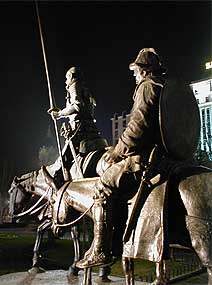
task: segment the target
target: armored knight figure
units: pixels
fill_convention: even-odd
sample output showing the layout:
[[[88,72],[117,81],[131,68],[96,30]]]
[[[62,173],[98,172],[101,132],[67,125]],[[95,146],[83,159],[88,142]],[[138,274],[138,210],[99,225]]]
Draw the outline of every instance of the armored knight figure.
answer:
[[[62,110],[58,109],[53,109],[49,110],[53,118],[58,120],[59,119],[68,118],[68,126],[64,123],[61,129],[61,134],[63,134],[67,141],[71,139],[76,152],[76,154],[80,154],[82,156],[86,155],[89,152],[100,149],[104,149],[108,145],[106,140],[103,138],[101,136],[96,125],[94,117],[94,109],[96,105],[95,100],[88,89],[85,85],[84,75],[83,74],[79,67],[71,67],[66,74],[66,88],[67,92],[66,101],[66,106]],[[71,156],[72,154],[66,150],[63,158],[64,160],[64,164],[68,164],[72,160]]]
[[[130,116],[130,120],[126,128],[115,147],[109,149],[104,158],[109,167],[104,170],[97,186],[97,194],[94,200],[95,207],[99,209],[94,212],[94,240],[89,251],[85,255],[84,259],[80,260],[77,264],[78,267],[83,268],[104,264],[107,260],[107,254],[104,247],[106,234],[105,233],[103,224],[104,220],[103,215],[104,202],[102,197],[113,196],[117,194],[121,196],[126,194],[121,186],[122,192],[118,192],[122,181],[127,181],[127,186],[126,193],[130,189],[138,189],[143,171],[148,162],[150,154],[155,146],[157,146],[157,155],[161,158],[165,155],[165,151],[162,142],[159,123],[159,102],[161,91],[165,83],[163,76],[165,70],[159,56],[153,48],[144,48],[139,53],[135,61],[130,64],[129,68],[134,71],[135,80],[137,85],[133,97],[134,102]],[[128,185],[131,180],[131,187]]]

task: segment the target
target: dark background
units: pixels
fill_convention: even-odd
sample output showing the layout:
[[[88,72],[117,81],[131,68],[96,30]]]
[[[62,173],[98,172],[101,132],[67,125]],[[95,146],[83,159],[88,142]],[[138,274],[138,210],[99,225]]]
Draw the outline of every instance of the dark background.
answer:
[[[201,79],[206,77],[205,62],[211,60],[211,1],[154,1],[139,1],[135,2],[119,1],[97,2],[47,1],[38,2],[44,38],[52,93],[54,94],[58,107],[62,108],[65,104],[65,73],[72,65],[79,65],[85,73],[87,84],[97,101],[96,116],[98,126],[102,134],[111,142],[111,119],[115,112],[120,113],[125,110],[129,112],[132,105],[132,96],[135,86],[134,78],[128,67],[142,47],[154,47],[159,53],[168,70],[169,77],[182,77],[190,82]],[[47,112],[49,105],[47,84],[39,33],[35,5],[34,1],[0,1],[0,68],[1,80],[0,85],[1,107],[1,141],[0,156],[2,165],[6,164],[18,173],[24,173],[39,167],[38,158],[39,149],[44,145],[55,145],[53,122]]]

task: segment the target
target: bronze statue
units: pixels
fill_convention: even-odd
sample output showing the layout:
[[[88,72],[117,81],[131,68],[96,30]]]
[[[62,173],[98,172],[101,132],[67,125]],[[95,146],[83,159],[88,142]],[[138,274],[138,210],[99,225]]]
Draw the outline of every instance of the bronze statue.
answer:
[[[66,74],[66,88],[67,92],[66,103],[66,107],[62,110],[54,108],[49,110],[53,118],[69,118],[68,128],[63,124],[61,130],[66,140],[62,152],[63,161],[69,174],[69,179],[76,179],[84,177],[90,177],[97,176],[95,163],[105,151],[105,147],[108,145],[106,140],[100,136],[100,134],[95,123],[94,114],[95,101],[86,87],[84,83],[84,77],[81,71],[78,67],[71,67]],[[28,214],[37,216],[41,223],[38,227],[36,240],[34,248],[34,253],[32,270],[40,271],[41,258],[39,253],[39,249],[43,234],[43,232],[50,229],[52,224],[52,215],[51,204],[44,203],[43,208],[39,202],[39,207],[35,206],[35,210],[27,211]],[[13,193],[21,189],[28,189],[35,190],[40,194],[43,190],[47,191],[48,186],[41,175],[42,171],[38,170],[24,175],[20,178],[14,178],[9,192]],[[54,177],[52,185],[53,191],[57,191],[57,188],[64,184],[64,178],[62,174],[60,156],[53,164],[47,167],[48,171]],[[70,266],[68,276],[77,275],[79,270],[75,265],[80,256],[76,226],[71,228],[71,234],[74,242],[75,256],[74,263]],[[11,199],[11,209],[15,206],[20,207],[19,212],[23,210],[23,204],[19,200],[13,201],[14,195],[10,195]],[[102,279],[106,279],[109,271],[106,267],[100,271]],[[25,195],[18,195],[18,197],[25,199]],[[23,213],[19,213],[20,217]]]
[[[51,230],[52,222],[52,201],[47,199],[48,196],[51,197],[53,189],[50,189],[43,179],[42,171],[38,170],[22,175],[19,179],[18,177],[14,177],[9,190],[10,199],[9,200],[9,211],[12,218],[14,222],[24,221],[30,223],[32,219],[38,222],[36,238],[33,251],[32,268],[27,272],[32,273],[39,273],[46,270],[42,267],[42,256],[40,253],[40,248],[42,241],[44,233]],[[79,271],[75,264],[79,260],[80,256],[79,238],[79,234],[77,226],[74,226],[69,229],[71,237],[74,247],[74,262],[69,268],[67,275],[68,279],[72,279],[72,276],[77,276]],[[47,167],[50,173],[54,173],[54,165],[52,165]],[[60,230],[60,236],[64,233]],[[34,191],[35,195],[32,195]]]
[[[166,230],[167,225],[164,220],[164,214],[167,213],[168,197],[173,197],[174,192],[181,201],[187,213],[186,221],[192,244],[203,264],[208,269],[209,283],[211,285],[211,267],[212,257],[210,252],[212,240],[211,239],[211,226],[212,215],[211,203],[212,187],[211,189],[212,175],[211,170],[203,167],[198,167],[194,165],[178,162],[173,167],[168,180],[158,183],[158,178],[156,174],[151,180],[152,185],[152,190],[148,197],[139,217],[138,223],[139,227],[134,229],[130,238],[124,245],[123,259],[123,263],[126,275],[126,284],[133,284],[132,258],[142,258],[156,262],[157,266],[157,280],[152,284],[168,284],[166,261],[168,257],[167,246],[168,238]],[[50,191],[51,195],[47,195],[41,186],[37,191],[23,187],[19,190],[29,196],[29,193],[40,196],[51,203],[53,211],[52,214],[52,229],[56,232],[65,225],[68,212],[71,207],[93,219],[93,212],[99,210],[94,205],[93,197],[96,193],[96,185],[99,178],[95,177],[65,183],[63,187],[56,192]],[[14,187],[11,193],[11,198],[17,195],[14,191],[18,189]],[[188,240],[182,241],[182,236],[177,242],[186,242],[188,247]],[[185,213],[183,210],[180,214],[185,221]],[[49,181],[48,173],[44,172],[44,177]],[[133,201],[137,197],[132,195],[132,200],[130,200],[133,206]],[[173,218],[172,223],[174,226],[178,221]],[[178,212],[174,212],[174,218],[177,214],[179,220]],[[106,203],[103,210],[107,211]],[[95,246],[95,235],[94,237],[93,246]],[[174,204],[176,202],[175,195],[174,197]],[[98,163],[103,161],[102,157]],[[135,236],[136,240],[132,241]],[[117,197],[121,200],[121,196]]]
[[[126,276],[126,284],[134,285],[133,266],[132,258],[141,258],[153,261],[157,266],[157,277],[153,284],[158,285],[168,284],[166,261],[169,257],[170,227],[168,221],[171,216],[168,209],[171,199],[180,200],[182,219],[189,237],[185,242],[195,250],[203,264],[208,269],[208,284],[212,285],[212,257],[211,253],[212,243],[211,235],[212,221],[212,208],[211,204],[212,190],[211,186],[212,174],[210,169],[197,166],[193,156],[198,143],[200,122],[198,108],[194,97],[188,86],[176,84],[173,91],[163,78],[165,70],[159,57],[153,48],[146,48],[140,51],[135,61],[130,65],[130,69],[134,70],[137,85],[134,95],[134,104],[132,109],[130,122],[115,147],[110,149],[96,160],[95,167],[98,174],[86,178],[65,182],[63,186],[57,189],[53,176],[43,167],[43,175],[48,186],[53,190],[49,197],[42,189],[37,194],[49,201],[52,208],[52,230],[56,233],[62,228],[69,225],[73,225],[76,221],[65,223],[70,207],[81,213],[80,218],[85,215],[91,218],[94,224],[94,238],[90,248],[85,254],[83,259],[77,262],[77,266],[86,270],[94,266],[104,265],[111,262],[111,248],[114,229],[113,224],[113,201],[130,203],[127,225],[123,238],[124,243],[123,256],[123,265]],[[184,124],[186,113],[192,114],[192,123]],[[183,106],[178,105],[183,97]],[[173,219],[173,223],[177,226],[177,221]],[[179,238],[178,242],[183,242]]]
[[[66,89],[67,93],[66,100],[66,106],[61,110],[57,108],[53,108],[48,111],[52,116],[52,118],[57,120],[64,119],[68,118],[68,126],[64,122],[61,129],[61,134],[65,137],[66,141],[63,151],[63,160],[68,173],[69,172],[70,162],[75,161],[76,175],[78,171],[79,178],[82,178],[82,174],[78,164],[78,159],[83,158],[87,154],[92,151],[100,149],[104,149],[108,144],[106,140],[101,136],[99,131],[96,125],[96,121],[94,117],[94,110],[96,106],[96,102],[94,98],[85,84],[84,74],[79,67],[71,67],[66,74]],[[55,179],[64,181],[60,178],[61,174],[59,170],[55,174]],[[70,148],[66,150],[68,144]],[[75,159],[78,154],[79,158]],[[75,174],[75,179],[77,178]]]
[[[167,189],[164,185],[172,183],[172,181],[177,180],[179,185],[185,179],[180,176],[176,178],[175,168],[181,169],[186,172],[187,176],[200,179],[200,187],[211,187],[203,184],[205,177],[210,180],[210,169],[197,169],[193,159],[193,155],[198,142],[199,128],[199,116],[198,109],[189,89],[182,89],[186,97],[184,103],[187,108],[191,102],[191,109],[194,113],[193,130],[190,124],[182,129],[183,133],[180,139],[180,143],[175,141],[175,137],[170,134],[166,133],[171,124],[167,124],[166,119],[166,105],[163,99],[169,97],[169,87],[158,82],[152,81],[153,74],[159,72],[163,72],[162,66],[154,50],[150,49],[144,49],[139,54],[135,62],[130,67],[136,69],[135,75],[142,85],[142,78],[141,74],[145,74],[154,86],[149,88],[150,96],[154,94],[153,90],[159,88],[158,99],[155,109],[157,110],[156,114],[150,113],[150,117],[144,120],[144,128],[148,126],[149,119],[156,123],[153,126],[154,132],[151,144],[151,129],[150,132],[150,150],[147,142],[146,147],[146,153],[139,149],[139,143],[138,148],[141,153],[137,161],[136,145],[131,142],[139,142],[138,137],[132,135],[133,131],[137,131],[138,135],[143,134],[141,129],[136,125],[136,121],[142,124],[142,120],[138,120],[138,115],[144,114],[135,106],[132,110],[132,114],[135,110],[135,120],[129,123],[130,129],[126,129],[115,149],[107,153],[104,160],[110,164],[113,162],[112,166],[108,165],[101,175],[100,179],[96,178],[75,182],[65,186],[59,190],[61,196],[54,205],[54,223],[56,227],[64,221],[68,204],[90,216],[94,222],[94,239],[90,248],[86,253],[83,260],[79,261],[77,264],[81,269],[103,264],[109,261],[110,248],[108,250],[108,244],[110,240],[107,229],[108,224],[107,217],[107,202],[118,196],[121,200],[135,194],[139,187],[139,198],[139,212],[145,207],[145,203],[157,187]],[[160,254],[156,262],[158,263],[160,269],[164,259],[168,258],[168,249],[161,243],[161,235],[158,240],[159,244]],[[210,241],[206,244],[203,242],[200,246],[206,247],[200,251],[207,251],[207,258],[209,262],[203,264],[207,266],[209,274],[209,283],[211,270],[209,249],[211,245],[210,238],[206,239]],[[131,238],[130,234],[137,230],[130,225],[126,230],[124,237],[124,242],[127,243]],[[154,284],[166,284],[168,280],[157,278]],[[129,247],[125,246],[124,257],[128,257],[128,248],[132,251],[132,242]],[[160,222],[160,227],[166,230],[166,225],[163,218]],[[142,61],[149,57],[146,54],[151,53],[149,59],[150,63],[145,65]],[[154,100],[150,97],[149,107],[154,106]],[[134,222],[138,211],[136,208],[132,221]],[[189,206],[183,200],[186,209],[189,213]],[[166,191],[164,189],[164,196],[161,201],[165,201]],[[207,197],[211,197],[211,190],[208,190]],[[181,151],[179,147],[185,146],[186,150]],[[182,113],[177,114],[180,116],[187,109],[182,108]],[[133,154],[136,154],[136,159],[132,160]],[[204,216],[200,215],[199,219],[204,220]],[[147,250],[150,253],[156,256],[156,252],[152,252]],[[189,140],[183,138],[188,134]],[[80,204],[78,193],[82,191],[80,197]],[[154,241],[153,240],[149,247],[152,248]],[[170,116],[170,122],[172,123],[173,116]],[[195,248],[197,252],[200,257],[200,252]],[[141,69],[139,66],[139,61],[141,61]],[[187,227],[192,237],[189,226]],[[143,228],[137,227],[142,232]],[[162,234],[167,235],[167,230]],[[147,97],[144,103],[148,103]],[[145,139],[144,141],[144,151],[145,149]],[[159,274],[162,272],[158,269]],[[139,168],[131,168],[137,166]],[[64,202],[62,198],[64,194]],[[141,180],[140,187],[138,186]],[[132,190],[129,194],[129,189]],[[138,113],[136,117],[136,110]],[[92,198],[91,193],[93,189]]]
[[[43,167],[39,170],[22,175],[20,178],[14,177],[9,190],[10,199],[9,200],[9,206],[10,214],[14,221],[24,219],[28,222],[32,219],[38,220],[39,224],[37,231],[36,239],[33,251],[32,267],[29,271],[29,273],[41,272],[45,270],[42,267],[42,256],[40,253],[40,247],[44,232],[48,230],[53,230],[52,223],[53,225],[52,216],[52,203],[54,202],[52,199],[56,189],[56,185],[52,190],[45,181],[43,172],[47,172],[53,176],[57,167],[57,160],[55,163],[47,167]],[[70,281],[73,276],[77,276],[80,269],[76,267],[76,263],[80,258],[82,253],[80,249],[78,224],[70,226],[70,232],[74,247],[74,262],[69,268],[67,276]],[[79,161],[82,172],[84,177],[90,177],[97,176],[96,169],[96,165],[104,150],[100,151],[90,152],[83,161]],[[99,276],[100,280],[108,280],[108,276],[110,272],[109,268],[105,267],[99,269]],[[75,210],[69,213],[73,219],[77,218],[78,214]],[[72,178],[78,175],[75,171],[75,168],[70,168]],[[61,236],[63,233],[62,228],[58,231],[52,232],[56,235]],[[54,180],[50,185],[54,185]]]
[[[125,179],[126,174],[128,180],[131,179],[132,186],[124,191],[128,192],[130,188],[139,186],[142,174],[148,162],[151,151],[157,144],[157,161],[159,161],[164,157],[166,152],[163,146],[160,132],[159,115],[159,103],[161,91],[165,83],[163,76],[165,70],[159,57],[153,48],[144,48],[139,53],[135,61],[130,64],[130,69],[133,70],[137,85],[133,97],[134,102],[130,116],[130,120],[126,128],[114,149],[110,149],[105,156],[105,161],[111,165],[102,173],[100,181],[97,186],[101,192],[108,196],[113,192],[120,188],[120,180]],[[98,221],[96,231],[98,231],[98,241],[96,238],[96,244],[85,258],[76,264],[81,268],[91,266],[95,266],[97,257],[99,254],[98,264],[105,262],[106,257],[102,250],[102,241],[104,236],[103,231],[103,223]],[[104,221],[101,217],[101,212],[99,209],[99,220]],[[115,195],[124,195],[123,190]],[[99,199],[100,195],[96,195],[99,207]]]

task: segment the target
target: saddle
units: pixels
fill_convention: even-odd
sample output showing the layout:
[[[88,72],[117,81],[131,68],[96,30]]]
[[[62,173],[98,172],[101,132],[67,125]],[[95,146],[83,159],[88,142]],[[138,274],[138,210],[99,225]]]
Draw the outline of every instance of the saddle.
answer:
[[[78,162],[84,178],[94,177],[98,176],[96,169],[98,161],[100,160],[102,156],[105,152],[105,149],[101,149],[103,150],[98,150],[87,153],[89,154],[84,155],[78,154],[77,157]],[[77,169],[76,165],[73,161],[70,171],[72,179],[72,180],[76,180],[80,178]]]
[[[168,259],[170,254],[169,251],[169,243],[179,243],[185,245],[183,246],[191,247],[191,242],[186,223],[187,223],[187,208],[183,201],[181,196],[182,194],[179,188],[179,183],[189,177],[200,174],[211,172],[211,170],[205,167],[199,166],[194,163],[188,161],[183,163],[175,162],[170,168],[168,176],[154,187],[149,195],[146,199],[145,203],[139,213],[136,222],[136,226],[132,231],[129,239],[124,243],[123,256],[133,258],[139,258],[149,260],[155,262],[159,262],[163,259]],[[128,211],[131,212],[137,197],[135,197],[129,201]]]

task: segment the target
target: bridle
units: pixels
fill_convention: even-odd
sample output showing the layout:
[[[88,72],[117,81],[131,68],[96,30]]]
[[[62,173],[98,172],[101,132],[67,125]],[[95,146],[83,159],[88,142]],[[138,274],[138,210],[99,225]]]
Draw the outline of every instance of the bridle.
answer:
[[[29,215],[35,214],[37,212],[44,208],[49,202],[49,201],[39,206],[39,205],[48,194],[49,191],[52,190],[49,186],[46,190],[35,204],[25,211],[18,214],[12,216],[13,218],[17,218],[22,217],[28,214]],[[34,193],[26,190],[21,183],[22,182],[29,178],[19,179],[16,177],[15,177],[12,183],[11,187],[8,192],[10,195],[16,187],[17,188],[21,191],[21,192],[25,194],[26,192],[29,193]],[[16,194],[17,196],[17,192],[16,190]]]

